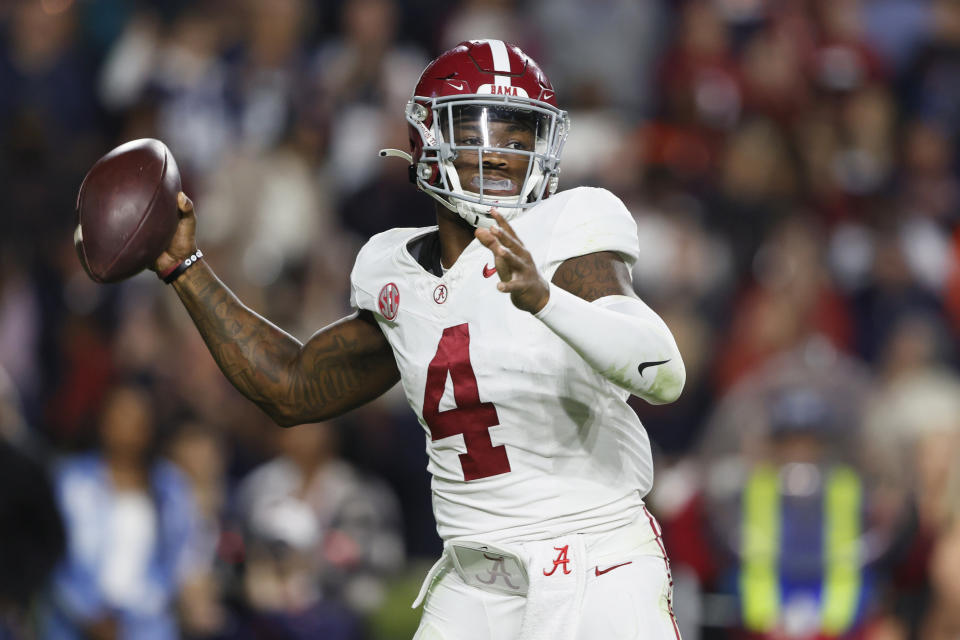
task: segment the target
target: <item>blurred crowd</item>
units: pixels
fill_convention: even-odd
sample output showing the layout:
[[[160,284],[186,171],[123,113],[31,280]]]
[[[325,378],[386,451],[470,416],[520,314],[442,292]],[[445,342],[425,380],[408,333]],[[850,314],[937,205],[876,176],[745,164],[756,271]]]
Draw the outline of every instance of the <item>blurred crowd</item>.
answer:
[[[223,378],[173,293],[148,272],[119,285],[95,285],[83,272],[72,247],[75,196],[87,168],[107,150],[129,139],[155,136],[170,146],[198,212],[200,248],[217,273],[246,303],[300,339],[349,312],[348,273],[364,239],[389,227],[431,225],[434,206],[409,183],[403,161],[377,158],[378,148],[408,146],[403,107],[424,65],[438,53],[464,39],[494,37],[518,44],[545,68],[573,121],[560,186],[603,185],[624,199],[640,226],[641,258],[634,270],[634,287],[672,328],[686,363],[688,384],[679,403],[662,407],[634,404],[654,444],[657,480],[648,502],[662,523],[675,581],[675,605],[686,640],[768,639],[954,640],[960,636],[960,191],[960,0],[16,0],[0,3],[0,175],[5,205],[0,235],[0,637],[370,639],[410,638],[418,617],[409,608],[425,569],[441,550],[432,519],[422,430],[398,391],[330,423],[280,430]]]

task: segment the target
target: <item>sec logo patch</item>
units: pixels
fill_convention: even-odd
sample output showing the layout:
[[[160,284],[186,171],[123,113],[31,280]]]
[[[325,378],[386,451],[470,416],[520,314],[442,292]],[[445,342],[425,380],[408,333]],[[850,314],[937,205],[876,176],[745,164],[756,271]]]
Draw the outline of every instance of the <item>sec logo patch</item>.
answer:
[[[399,291],[396,285],[391,282],[384,286],[381,290],[378,297],[378,304],[381,315],[386,319],[391,321],[395,319],[398,312],[400,298],[399,297]]]

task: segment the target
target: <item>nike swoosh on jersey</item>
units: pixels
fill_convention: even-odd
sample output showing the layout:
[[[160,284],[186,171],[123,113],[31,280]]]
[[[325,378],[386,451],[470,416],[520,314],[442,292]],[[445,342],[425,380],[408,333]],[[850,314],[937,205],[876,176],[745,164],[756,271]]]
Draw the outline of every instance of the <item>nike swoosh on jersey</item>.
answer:
[[[626,562],[611,566],[601,571],[599,567],[595,567],[595,575],[598,577],[617,568],[631,564],[633,563],[631,561]]]
[[[660,361],[642,362],[638,367],[638,372],[642,377],[643,373],[643,370],[648,367],[653,366],[664,364],[670,361],[669,358],[668,360]]]
[[[488,278],[495,274],[497,271],[496,267],[490,268],[486,265],[484,265],[483,272],[483,277]]]

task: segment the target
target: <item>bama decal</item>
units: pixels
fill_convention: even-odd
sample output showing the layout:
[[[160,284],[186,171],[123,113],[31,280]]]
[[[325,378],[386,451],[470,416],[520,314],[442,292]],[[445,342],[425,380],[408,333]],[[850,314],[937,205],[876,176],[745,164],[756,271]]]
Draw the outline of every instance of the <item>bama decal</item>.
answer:
[[[521,87],[516,87],[508,85],[498,84],[484,84],[479,87],[477,92],[478,94],[497,95],[504,95],[528,98],[529,97],[526,91]]]

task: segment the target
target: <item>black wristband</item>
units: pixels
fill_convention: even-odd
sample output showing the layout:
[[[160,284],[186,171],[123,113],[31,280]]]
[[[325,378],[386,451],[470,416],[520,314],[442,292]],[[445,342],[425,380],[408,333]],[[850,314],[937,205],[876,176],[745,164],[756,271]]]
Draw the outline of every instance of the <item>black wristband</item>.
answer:
[[[203,257],[202,251],[198,249],[196,252],[187,258],[166,275],[162,277],[164,283],[169,284],[173,283],[177,278],[191,266],[197,262]]]

